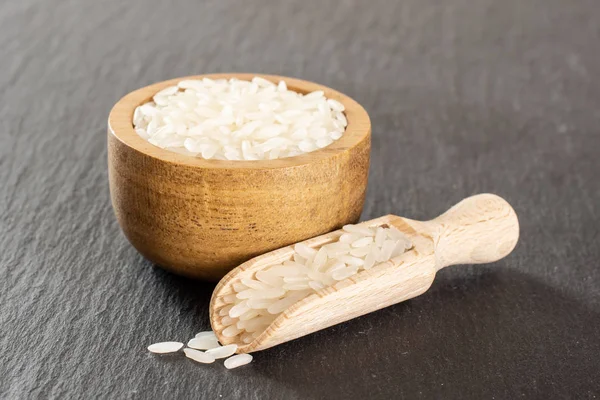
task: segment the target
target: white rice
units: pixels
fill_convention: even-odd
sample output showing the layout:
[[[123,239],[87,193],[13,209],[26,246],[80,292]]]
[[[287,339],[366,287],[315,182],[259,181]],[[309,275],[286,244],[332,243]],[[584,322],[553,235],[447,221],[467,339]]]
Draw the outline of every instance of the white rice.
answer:
[[[235,344],[231,344],[229,345],[223,346],[207,350],[206,353],[211,355],[217,359],[224,358],[228,357],[234,354],[237,350],[238,346]]]
[[[367,227],[363,225],[348,225],[343,227],[343,232],[338,241],[326,244],[319,248],[312,248],[303,243],[299,243],[294,246],[295,252],[290,259],[280,264],[270,266],[257,272],[252,279],[246,278],[232,284],[235,293],[223,296],[226,305],[217,313],[223,317],[220,322],[225,326],[221,334],[226,337],[238,337],[240,342],[249,343],[259,336],[272,322],[280,314],[295,303],[316,292],[354,275],[363,270],[367,270],[378,264],[389,260],[402,254],[412,247],[411,241],[401,232],[393,227]]]
[[[247,364],[251,362],[253,358],[250,354],[240,354],[231,357],[226,360],[225,359],[224,365],[227,369],[231,369],[239,367]]]
[[[208,363],[212,363],[215,361],[215,357],[212,355],[208,353],[193,349],[189,348],[187,348],[183,350],[186,356],[187,357],[198,362],[208,364]]]
[[[179,342],[162,342],[156,343],[148,346],[148,350],[153,353],[160,354],[171,353],[179,351],[183,347],[183,343]]]
[[[191,339],[186,345],[190,348],[200,350],[205,350],[214,348],[220,346],[216,338],[217,337],[204,336],[202,337],[196,337]]]
[[[195,338],[202,338],[207,337],[212,338],[215,340],[217,340],[217,338],[214,332],[212,331],[204,331],[197,333],[195,336]]]
[[[216,359],[227,358],[224,363],[227,369],[232,369],[252,362],[252,355],[246,354],[234,355],[238,348],[237,344],[232,344],[224,346],[220,345],[214,332],[212,331],[204,331],[196,334],[194,338],[190,339],[188,343],[188,347],[183,350],[186,357],[200,363],[206,364],[213,363]],[[154,353],[171,353],[179,351],[184,345],[180,342],[161,342],[149,346],[148,350]],[[200,351],[200,349],[205,350],[207,351]]]
[[[156,146],[181,153],[209,159],[230,160],[260,160],[290,157],[314,151],[327,146],[342,137],[347,125],[344,105],[333,99],[327,99],[321,90],[304,95],[287,89],[284,80],[276,84],[256,76],[251,82],[233,78],[216,80],[207,79],[182,81],[157,93],[151,101],[136,108],[133,117],[133,125],[139,135]]]

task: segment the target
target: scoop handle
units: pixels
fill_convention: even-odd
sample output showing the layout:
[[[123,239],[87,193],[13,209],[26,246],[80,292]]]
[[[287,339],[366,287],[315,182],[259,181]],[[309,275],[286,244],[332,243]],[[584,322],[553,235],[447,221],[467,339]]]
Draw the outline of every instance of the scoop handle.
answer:
[[[508,255],[516,246],[519,236],[519,223],[515,212],[507,201],[494,194],[479,194],[463,200],[438,217],[425,223],[428,227],[433,237],[435,249],[436,266],[438,270],[447,266],[459,264],[474,264],[494,262]]]

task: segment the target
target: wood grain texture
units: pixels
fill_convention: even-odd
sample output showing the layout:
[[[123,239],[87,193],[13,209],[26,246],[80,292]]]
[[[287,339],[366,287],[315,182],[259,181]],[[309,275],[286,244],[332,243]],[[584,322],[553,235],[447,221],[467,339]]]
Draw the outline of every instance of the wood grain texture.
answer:
[[[432,238],[435,249],[435,262],[437,270],[449,266],[461,264],[478,264],[495,262],[505,257],[513,251],[519,238],[519,225],[517,216],[514,210],[507,201],[496,195],[490,194],[480,194],[466,199],[457,204],[446,212],[433,220],[423,223],[405,220],[410,226]]]
[[[600,212],[600,134],[600,63],[597,0],[504,0],[388,1],[254,0],[251,7],[236,1],[21,0],[0,2],[0,324],[0,398],[4,400],[57,399],[210,400],[488,399],[600,399],[600,311]],[[369,113],[373,128],[370,176],[362,221],[391,213],[420,220],[432,219],[469,194],[495,192],[512,203],[520,219],[521,239],[509,257],[490,265],[448,267],[439,271],[431,288],[423,295],[258,353],[250,365],[229,372],[219,364],[200,366],[179,354],[161,357],[150,355],[145,346],[164,340],[186,341],[199,331],[209,329],[208,305],[214,285],[186,279],[155,268],[131,246],[114,217],[108,187],[105,117],[125,92],[178,76],[219,71],[255,71],[302,78],[335,88],[357,100]]]
[[[128,94],[115,105],[109,117],[108,144],[108,164],[112,203],[118,220],[125,234],[137,250],[151,261],[181,275],[208,280],[218,280],[235,266],[259,254],[336,229],[345,224],[356,222],[362,213],[368,178],[371,126],[368,115],[358,103],[343,94],[318,84],[280,76],[258,75],[274,82],[285,80],[289,89],[302,93],[324,90],[326,96],[344,104],[348,125],[342,138],[325,148],[294,157],[260,161],[230,161],[210,160],[178,154],[152,145],[138,135],[132,127],[133,110],[148,101],[155,93],[182,80],[208,77],[213,79],[230,78],[249,80],[258,74],[213,74],[174,79],[148,86]]]
[[[359,225],[374,227],[386,224],[394,226],[405,234],[413,243],[413,248],[402,255],[358,273],[331,286],[318,291],[298,302],[281,313],[262,334],[249,344],[239,341],[239,336],[227,337],[221,334],[224,328],[218,311],[228,304],[222,300],[223,296],[235,293],[231,286],[242,279],[253,278],[257,271],[290,259],[294,251],[292,245],[252,259],[229,272],[217,286],[211,299],[210,312],[211,325],[221,343],[237,343],[239,354],[263,350],[415,297],[425,292],[431,286],[437,271],[447,266],[466,263],[478,264],[498,261],[508,255],[516,246],[519,236],[519,225],[515,211],[504,199],[492,194],[480,194],[463,200],[442,215],[430,221],[421,222],[390,215],[364,222]],[[339,230],[303,242],[310,247],[317,248],[325,244],[337,241],[343,232]]]

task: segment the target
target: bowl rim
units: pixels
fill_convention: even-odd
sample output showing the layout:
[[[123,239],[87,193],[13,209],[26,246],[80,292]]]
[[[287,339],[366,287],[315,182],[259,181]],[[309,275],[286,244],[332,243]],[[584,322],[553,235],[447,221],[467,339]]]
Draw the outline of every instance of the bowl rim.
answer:
[[[266,169],[299,166],[321,161],[347,153],[366,139],[370,137],[371,127],[369,116],[363,107],[349,96],[323,85],[295,78],[277,75],[246,73],[217,73],[188,76],[166,80],[149,85],[133,91],[121,98],[113,107],[108,117],[108,133],[130,148],[151,157],[165,162],[199,168],[218,168],[235,169],[239,168]],[[169,86],[175,85],[182,80],[207,78],[212,79],[221,79],[236,78],[242,80],[250,80],[256,76],[269,80],[277,84],[281,80],[285,81],[289,89],[304,93],[320,90],[324,92],[325,97],[337,100],[345,106],[345,114],[348,124],[342,137],[326,147],[296,156],[271,160],[208,160],[200,157],[182,154],[161,148],[150,143],[136,133],[133,124],[133,114],[136,107],[149,101],[154,94]]]

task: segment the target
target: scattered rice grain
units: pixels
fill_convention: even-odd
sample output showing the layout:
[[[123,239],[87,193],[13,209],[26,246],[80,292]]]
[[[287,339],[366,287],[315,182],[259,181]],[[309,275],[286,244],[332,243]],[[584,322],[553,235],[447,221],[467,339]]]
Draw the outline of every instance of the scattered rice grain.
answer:
[[[183,347],[183,343],[179,342],[160,342],[151,345],[147,348],[150,352],[158,354],[163,354],[177,352]]]
[[[252,361],[253,357],[249,354],[239,354],[229,358],[224,361],[224,365],[227,369],[231,369],[239,367],[248,364]]]
[[[235,344],[231,344],[229,345],[223,346],[216,348],[211,349],[206,351],[206,353],[212,355],[215,359],[219,359],[228,357],[234,354],[237,350],[238,346]]]
[[[206,352],[204,352],[190,348],[185,348],[184,352],[187,358],[189,358],[197,362],[206,364],[215,362],[215,357],[212,355]]]

